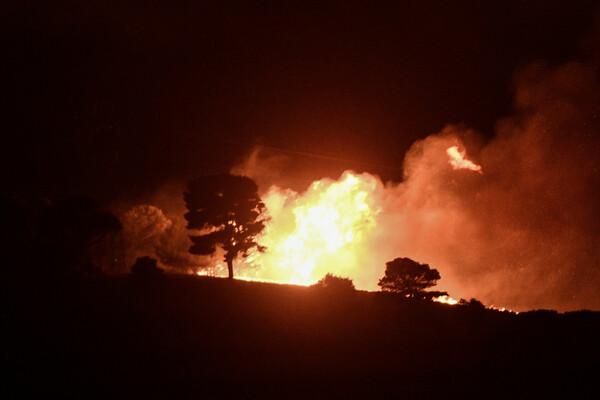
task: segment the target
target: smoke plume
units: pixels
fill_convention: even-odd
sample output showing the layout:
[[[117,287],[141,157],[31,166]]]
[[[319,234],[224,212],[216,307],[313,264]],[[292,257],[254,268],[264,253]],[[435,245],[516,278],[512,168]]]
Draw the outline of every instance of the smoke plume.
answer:
[[[194,256],[188,252],[190,245],[186,223],[184,218],[185,206],[183,199],[183,184],[175,181],[159,188],[155,193],[140,202],[132,201],[119,205],[116,212],[123,225],[123,233],[125,252],[125,267],[131,267],[138,257],[149,256],[157,259],[160,265],[168,270],[173,270],[181,272],[195,272],[202,268],[210,266],[213,261],[211,257]]]
[[[600,239],[598,223],[600,215],[600,129],[599,86],[594,65],[571,63],[556,68],[539,63],[520,70],[514,80],[515,100],[513,116],[498,121],[494,139],[485,143],[480,135],[464,126],[448,126],[440,132],[414,143],[404,158],[404,181],[382,183],[378,178],[367,174],[360,174],[361,184],[369,186],[367,200],[377,209],[376,226],[366,231],[367,237],[354,244],[353,256],[327,260],[327,265],[320,264],[318,273],[330,272],[352,278],[358,288],[376,290],[378,279],[383,276],[385,263],[397,257],[409,257],[438,269],[442,277],[438,287],[456,298],[475,297],[486,303],[518,310],[541,308],[568,310],[587,308],[600,309]],[[316,195],[314,186],[302,194],[261,186],[268,203],[275,190],[279,192],[279,201],[271,202],[272,213],[279,219],[293,218],[296,207]],[[264,171],[281,160],[266,159],[260,162],[260,151],[234,170],[264,183]],[[268,264],[257,276],[271,277],[276,266]],[[453,157],[464,157],[460,168]],[[324,180],[318,184],[327,187],[331,182]]]

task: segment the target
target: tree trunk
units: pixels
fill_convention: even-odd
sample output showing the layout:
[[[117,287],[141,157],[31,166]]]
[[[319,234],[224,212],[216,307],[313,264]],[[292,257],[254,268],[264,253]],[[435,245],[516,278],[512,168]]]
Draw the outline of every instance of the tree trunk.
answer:
[[[228,272],[229,274],[228,279],[233,279],[234,275],[233,270],[233,260],[228,259],[227,262],[228,268]]]

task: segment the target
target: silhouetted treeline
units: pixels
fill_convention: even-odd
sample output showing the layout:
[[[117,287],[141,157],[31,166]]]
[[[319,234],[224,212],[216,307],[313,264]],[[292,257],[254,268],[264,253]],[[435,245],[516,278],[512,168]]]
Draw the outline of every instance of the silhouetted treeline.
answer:
[[[16,302],[3,299],[5,341],[2,358],[7,370],[5,390],[16,388],[21,393],[74,393],[86,397],[192,397],[365,398],[483,398],[544,396],[570,398],[596,395],[600,350],[597,339],[600,329],[600,313],[584,311],[561,314],[551,311],[535,311],[518,314],[489,310],[473,301],[455,307],[383,292],[373,293],[236,281],[143,271],[130,276],[88,279],[59,290],[50,285],[37,291],[22,291]],[[161,277],[151,283],[146,278]]]
[[[14,277],[21,276],[26,278],[43,277],[50,279],[67,276],[95,274],[104,266],[94,265],[92,250],[108,235],[119,231],[123,228],[117,217],[105,210],[97,200],[85,195],[73,196],[54,202],[40,198],[24,199],[3,194],[0,198],[0,211],[4,225],[2,233],[2,241],[5,245],[5,272]]]

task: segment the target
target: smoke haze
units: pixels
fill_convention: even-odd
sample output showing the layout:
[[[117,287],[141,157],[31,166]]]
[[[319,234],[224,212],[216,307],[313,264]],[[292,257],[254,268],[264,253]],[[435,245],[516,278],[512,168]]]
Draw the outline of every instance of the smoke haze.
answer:
[[[156,258],[161,266],[183,272],[194,272],[201,268],[208,267],[213,261],[211,257],[202,257],[193,255],[188,252],[190,246],[186,222],[183,216],[185,212],[185,205],[183,199],[183,184],[179,182],[172,182],[161,187],[141,202],[131,201],[116,206],[116,212],[123,225],[123,239],[125,250],[124,267],[129,269],[138,257],[149,256]]]

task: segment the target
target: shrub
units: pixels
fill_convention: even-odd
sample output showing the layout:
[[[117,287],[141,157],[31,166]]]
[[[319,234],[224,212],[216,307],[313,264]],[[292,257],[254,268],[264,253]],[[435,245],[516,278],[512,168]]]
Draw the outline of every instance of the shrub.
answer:
[[[330,291],[341,292],[352,292],[356,290],[355,286],[350,278],[339,277],[328,273],[323,278],[313,285],[314,287]]]
[[[165,272],[157,266],[157,260],[148,256],[139,257],[131,268],[132,273],[137,276],[150,276],[159,275]]]

